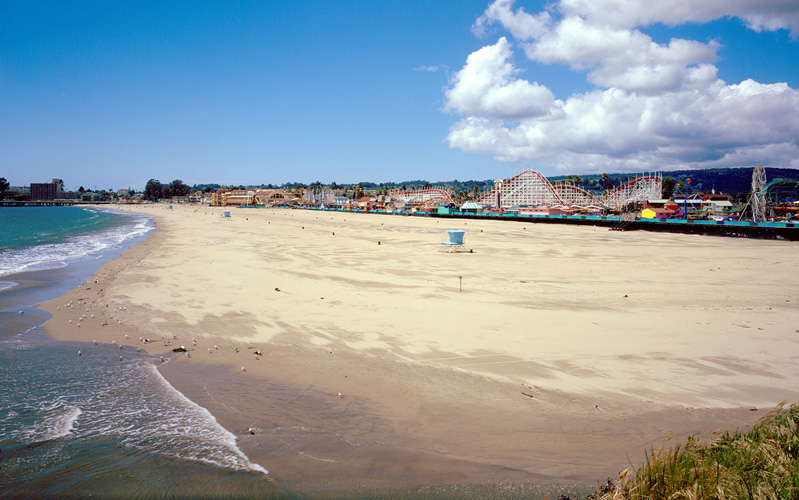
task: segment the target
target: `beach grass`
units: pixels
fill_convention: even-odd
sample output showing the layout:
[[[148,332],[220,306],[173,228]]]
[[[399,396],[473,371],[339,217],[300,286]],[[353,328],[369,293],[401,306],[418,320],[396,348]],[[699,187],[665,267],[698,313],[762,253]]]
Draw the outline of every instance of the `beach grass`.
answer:
[[[712,442],[703,442],[690,436],[684,445],[665,451],[656,448],[648,455],[645,463],[637,470],[625,469],[616,480],[601,486],[589,499],[603,500],[634,499],[668,500],[681,499],[799,499],[799,406],[795,404],[788,406],[782,403],[770,411],[747,432],[727,433]]]

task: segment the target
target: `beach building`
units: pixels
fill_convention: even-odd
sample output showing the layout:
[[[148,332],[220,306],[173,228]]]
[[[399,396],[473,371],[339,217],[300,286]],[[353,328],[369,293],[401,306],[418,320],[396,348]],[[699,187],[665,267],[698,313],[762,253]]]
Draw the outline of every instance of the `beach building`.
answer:
[[[646,219],[656,219],[663,220],[675,217],[682,217],[682,211],[675,201],[667,199],[665,200],[650,200],[645,208],[641,212],[641,218]]]
[[[88,202],[94,202],[101,201],[103,198],[101,194],[100,193],[92,192],[87,192],[89,191],[82,193],[80,196],[81,201]]]
[[[365,211],[374,210],[377,206],[377,199],[373,197],[366,196],[356,199],[354,204],[360,209]]]
[[[213,192],[211,196],[211,201],[210,206],[225,206],[226,197],[224,196],[227,191],[227,188],[220,188]]]
[[[57,197],[56,185],[49,183],[32,183],[30,186],[30,195],[32,200],[40,201],[44,201],[55,200]]]
[[[675,199],[674,202],[681,207],[686,207],[686,211],[690,214],[717,215],[729,215],[735,212],[736,208],[729,199],[728,195],[723,194],[707,193],[700,192],[691,195],[686,198]]]
[[[235,190],[229,190],[225,188],[221,188],[212,194],[210,202],[211,206],[252,206],[285,205],[293,200],[291,193],[279,189]]]
[[[273,205],[284,205],[294,201],[294,197],[291,192],[277,189],[258,189],[254,193],[255,204],[262,206]]]
[[[524,215],[544,215],[548,216],[557,215],[562,215],[563,212],[561,208],[553,207],[549,207],[543,206],[541,207],[527,207],[518,209],[518,213]]]
[[[728,195],[722,194],[717,194],[713,193],[704,195],[705,207],[705,211],[708,215],[719,216],[730,216],[737,209],[729,199]]]
[[[60,179],[53,179],[51,183],[32,183],[30,186],[30,196],[31,200],[40,201],[48,201],[60,199],[63,188],[63,181]]]
[[[252,191],[235,189],[236,190],[230,190],[223,188],[214,193],[218,196],[212,199],[212,205],[215,206],[246,205],[250,204],[252,196]]]
[[[468,200],[460,207],[460,211],[464,213],[475,213],[482,212],[483,207],[474,201]]]

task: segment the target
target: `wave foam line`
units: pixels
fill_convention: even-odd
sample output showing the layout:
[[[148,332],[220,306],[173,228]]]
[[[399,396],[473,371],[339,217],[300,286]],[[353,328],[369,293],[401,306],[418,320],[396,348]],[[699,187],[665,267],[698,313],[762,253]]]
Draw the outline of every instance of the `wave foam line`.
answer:
[[[74,429],[75,424],[82,413],[81,408],[70,406],[64,408],[66,411],[52,418],[46,425],[48,431],[42,441],[47,441],[64,437],[72,433]]]
[[[160,372],[155,365],[148,364],[148,366],[164,386],[175,393],[178,397],[190,407],[205,416],[209,421],[213,422],[215,429],[218,433],[219,443],[228,448],[238,459],[243,461],[246,465],[243,469],[265,474],[269,471],[258,464],[251,462],[247,456],[238,448],[235,435],[220,425],[216,419],[210,411],[194,402],[172,386],[169,382]],[[226,467],[237,468],[229,465]],[[209,460],[200,460],[206,462]],[[216,465],[222,465],[217,463]]]
[[[143,235],[153,229],[151,218],[144,216],[140,216],[131,219],[131,223],[108,229],[92,234],[75,236],[65,242],[48,244],[11,251],[0,255],[0,276],[4,276],[24,272],[63,268],[73,262],[93,256],[107,249],[120,246],[126,241]]]

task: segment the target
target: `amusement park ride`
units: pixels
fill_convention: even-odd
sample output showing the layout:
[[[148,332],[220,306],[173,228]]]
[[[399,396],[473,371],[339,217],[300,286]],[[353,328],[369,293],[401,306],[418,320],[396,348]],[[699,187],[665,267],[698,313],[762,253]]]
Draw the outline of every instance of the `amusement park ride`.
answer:
[[[548,179],[538,172],[527,170],[507,180],[496,180],[494,189],[476,200],[477,204],[489,209],[505,209],[515,207],[536,207],[541,206],[592,209],[619,209],[628,204],[661,198],[662,174],[643,175],[630,181],[600,198],[576,186],[550,183]],[[406,203],[413,204],[424,204],[430,202],[437,202],[443,204],[452,204],[453,200],[448,193],[438,188],[412,191],[395,191],[392,196]]]
[[[609,209],[620,210],[623,206],[633,203],[661,198],[662,174],[643,175],[633,179],[599,199],[587,191],[572,185],[559,184],[553,185],[540,173],[533,171],[525,171],[505,181],[497,184],[493,190],[477,200],[477,203],[485,207],[505,208],[516,207],[539,206]]]
[[[765,168],[761,165],[755,165],[753,172],[750,198],[741,211],[739,220],[746,220],[748,215],[752,222],[764,222],[768,219],[773,219],[781,214],[790,220],[791,209],[796,210],[795,206],[791,208],[780,204],[780,190],[788,190],[794,195],[799,194],[799,181],[793,179],[777,178],[767,183]]]

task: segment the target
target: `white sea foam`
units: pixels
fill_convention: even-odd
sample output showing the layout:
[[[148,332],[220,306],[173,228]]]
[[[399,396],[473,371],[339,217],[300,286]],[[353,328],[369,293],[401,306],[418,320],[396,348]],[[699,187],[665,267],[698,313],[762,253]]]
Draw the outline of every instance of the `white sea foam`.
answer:
[[[210,412],[187,398],[166,381],[151,361],[147,360],[133,365],[112,385],[99,392],[86,404],[86,424],[82,426],[80,438],[91,438],[96,435],[117,438],[122,446],[161,455],[213,465],[218,467],[267,474],[267,470],[257,464],[252,463],[238,447],[235,436],[220,425]]]
[[[17,284],[19,283],[9,281],[0,281],[0,293],[11,289],[19,285]]]
[[[19,436],[12,431],[8,437],[12,439],[19,439],[27,443],[44,442],[65,437],[71,434],[75,428],[75,424],[82,413],[80,408],[73,406],[66,406],[55,402],[48,410],[39,409],[39,419],[23,427],[18,428]]]
[[[219,424],[215,417],[205,408],[196,404],[171,385],[161,374],[154,365],[148,365],[162,385],[170,391],[180,402],[176,407],[181,407],[180,412],[183,417],[178,421],[171,421],[167,419],[163,421],[163,432],[173,432],[191,437],[199,446],[194,449],[183,449],[184,457],[222,467],[244,470],[268,474],[267,470],[261,466],[250,461],[248,457],[238,448],[235,436]],[[191,422],[191,426],[185,426],[186,421]]]
[[[69,435],[74,429],[75,424],[82,413],[81,409],[77,407],[67,406],[62,414],[55,417],[50,425],[51,435],[46,439],[55,439]]]
[[[76,236],[63,243],[48,244],[0,253],[0,276],[4,276],[24,272],[62,268],[75,261],[92,257],[107,249],[117,247],[129,240],[145,234],[153,228],[151,219],[145,216],[124,214],[131,219],[129,223],[88,235]]]

